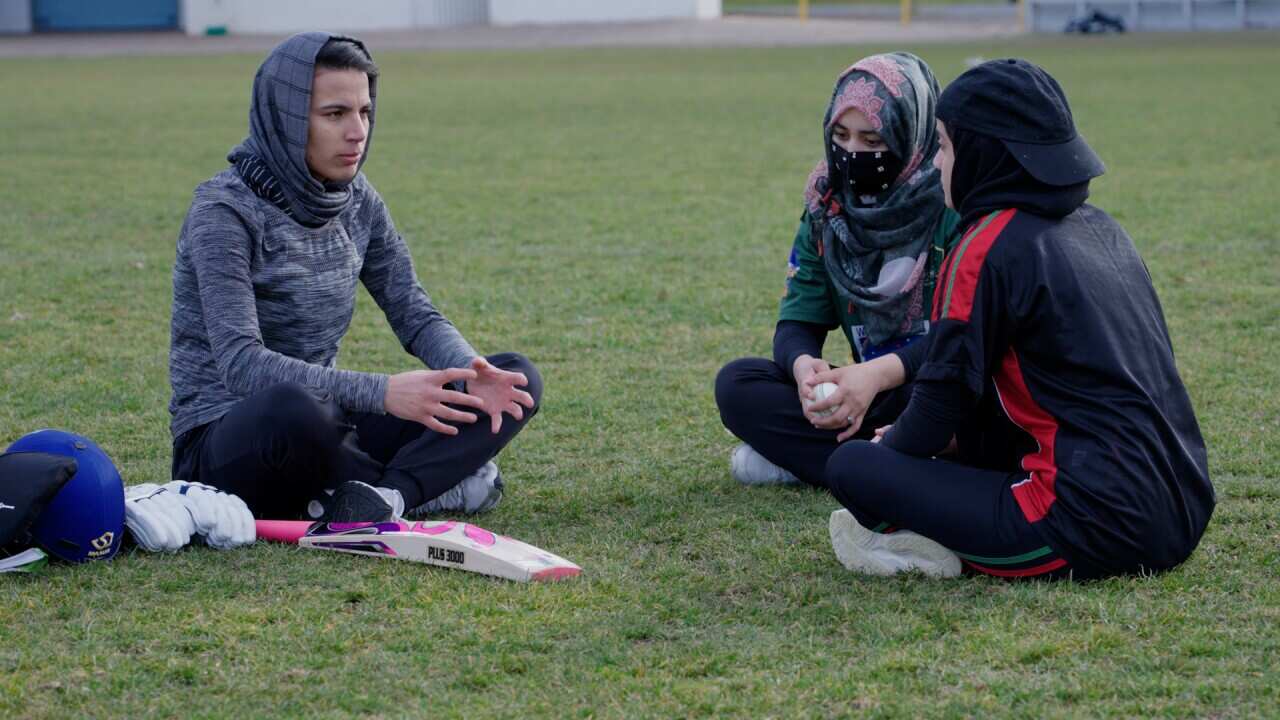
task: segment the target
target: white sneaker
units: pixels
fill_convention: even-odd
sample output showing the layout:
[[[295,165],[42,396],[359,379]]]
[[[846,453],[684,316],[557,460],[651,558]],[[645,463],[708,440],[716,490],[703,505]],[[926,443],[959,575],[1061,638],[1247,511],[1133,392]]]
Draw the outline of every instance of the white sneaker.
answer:
[[[829,525],[832,546],[836,556],[843,566],[852,571],[873,575],[886,576],[911,570],[918,570],[932,577],[957,577],[961,572],[961,562],[957,555],[940,544],[912,531],[902,530],[889,534],[875,533],[861,526],[846,508],[832,512]]]
[[[795,475],[771,462],[746,443],[742,443],[732,450],[730,468],[732,477],[742,484],[750,486],[763,485],[797,485],[802,483]]]
[[[498,504],[502,497],[504,486],[497,468],[493,462],[489,462],[441,495],[409,510],[405,517],[418,517],[426,515],[449,513],[478,514],[489,511]]]

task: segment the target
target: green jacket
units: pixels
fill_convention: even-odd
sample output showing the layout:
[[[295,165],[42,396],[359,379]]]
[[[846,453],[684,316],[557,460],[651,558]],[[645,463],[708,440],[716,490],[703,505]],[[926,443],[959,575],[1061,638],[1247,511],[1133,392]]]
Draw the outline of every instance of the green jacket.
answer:
[[[841,328],[849,342],[855,362],[868,360],[909,344],[915,337],[896,338],[876,346],[869,345],[857,308],[850,303],[842,303],[831,281],[816,242],[811,236],[809,215],[806,210],[801,219],[789,258],[785,292],[780,304],[779,320],[794,320],[821,325],[830,329]],[[948,208],[934,237],[926,267],[923,292],[926,314],[931,306],[938,273],[944,258],[957,239],[958,214]]]

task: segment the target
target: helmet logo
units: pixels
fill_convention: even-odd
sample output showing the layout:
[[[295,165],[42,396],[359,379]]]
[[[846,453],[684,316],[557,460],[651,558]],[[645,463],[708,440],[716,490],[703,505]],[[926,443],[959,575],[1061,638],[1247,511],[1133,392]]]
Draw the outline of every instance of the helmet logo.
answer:
[[[110,531],[106,531],[100,536],[91,540],[94,550],[89,553],[89,557],[97,557],[106,553],[110,548],[114,540],[114,533]]]

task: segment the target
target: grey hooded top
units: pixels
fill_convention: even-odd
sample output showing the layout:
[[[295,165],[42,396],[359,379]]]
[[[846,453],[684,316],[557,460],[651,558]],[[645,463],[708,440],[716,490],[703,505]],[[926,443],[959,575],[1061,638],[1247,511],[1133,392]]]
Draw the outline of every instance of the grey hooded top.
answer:
[[[386,375],[335,369],[337,353],[353,316],[357,281],[363,283],[384,313],[404,348],[431,368],[464,367],[477,353],[433,304],[417,278],[412,259],[380,196],[360,172],[348,185],[321,184],[309,176],[280,169],[305,166],[306,113],[298,110],[309,107],[315,55],[331,35],[309,32],[289,38],[271,53],[255,78],[249,138],[231,153],[252,153],[276,172],[294,208],[318,208],[322,225],[307,227],[249,188],[235,169],[226,169],[198,187],[179,236],[174,270],[170,352],[171,430],[174,437],[219,418],[237,402],[274,385],[288,381],[328,390],[347,411],[382,412],[388,379]]]

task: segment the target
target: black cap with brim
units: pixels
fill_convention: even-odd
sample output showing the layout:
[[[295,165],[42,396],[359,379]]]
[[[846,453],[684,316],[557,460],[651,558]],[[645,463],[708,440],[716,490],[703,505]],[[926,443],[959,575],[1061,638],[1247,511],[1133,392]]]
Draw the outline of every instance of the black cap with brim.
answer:
[[[1050,145],[1018,142],[1002,139],[1003,144],[1028,173],[1041,182],[1056,186],[1074,185],[1102,175],[1106,170],[1105,165],[1081,135],[1077,134],[1074,138],[1064,143]]]
[[[939,99],[937,115],[946,125],[961,128],[1000,140],[1022,166],[1037,180],[1055,186],[1075,185],[1105,173],[1105,165],[1076,130],[1066,97],[1058,83],[1041,68],[1025,60],[1011,58],[990,61],[968,70],[946,87]]]

